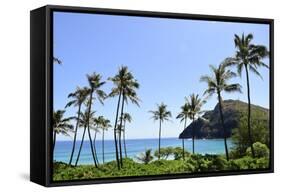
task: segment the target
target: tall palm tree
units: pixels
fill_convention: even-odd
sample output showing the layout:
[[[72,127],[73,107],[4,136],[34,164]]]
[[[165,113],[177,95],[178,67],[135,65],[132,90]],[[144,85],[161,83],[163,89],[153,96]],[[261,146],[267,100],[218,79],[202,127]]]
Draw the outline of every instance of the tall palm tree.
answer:
[[[123,119],[124,123],[122,131],[123,131],[123,143],[125,155],[126,159],[127,157],[126,142],[125,138],[126,122],[129,122],[129,124],[132,120],[132,118],[130,114],[128,113],[123,113]]]
[[[157,104],[157,109],[154,111],[150,111],[148,112],[152,113],[152,117],[155,121],[159,120],[159,132],[158,149],[158,160],[160,160],[160,156],[161,140],[161,128],[162,124],[166,119],[166,121],[169,120],[170,116],[171,118],[172,116],[171,112],[167,110],[167,105],[166,105],[163,103],[159,104],[161,105]]]
[[[229,160],[226,131],[224,123],[223,108],[222,103],[223,101],[221,96],[222,92],[230,93],[235,92],[241,92],[241,88],[240,84],[237,83],[233,84],[228,84],[227,81],[236,76],[236,73],[232,72],[231,71],[226,69],[226,65],[222,64],[221,63],[217,69],[214,65],[210,65],[210,69],[212,73],[210,76],[206,75],[202,76],[200,80],[201,82],[205,82],[208,86],[204,93],[204,95],[212,96],[212,95],[216,93],[219,105],[219,109],[221,122],[222,130],[223,128],[224,140],[225,150],[227,161]]]
[[[194,93],[190,95],[189,98],[186,98],[187,105],[189,109],[188,117],[192,120],[193,124],[195,120],[195,117],[201,113],[201,109],[203,105],[206,101],[199,98],[199,95],[197,94],[195,95]],[[193,145],[192,150],[194,155],[194,147],[195,133],[194,126],[192,126],[192,141]]]
[[[55,147],[56,142],[56,138],[57,134],[61,134],[66,136],[70,136],[69,133],[69,132],[73,130],[73,126],[70,122],[70,121],[72,118],[73,117],[65,118],[64,119],[64,115],[65,111],[63,110],[58,110],[53,112],[53,152]]]
[[[106,97],[106,93],[100,88],[106,83],[103,81],[101,81],[102,77],[100,74],[94,73],[90,75],[87,75],[88,82],[90,87],[89,100],[88,114],[90,114],[92,110],[92,106],[93,98],[97,99],[102,105],[103,103],[103,101]],[[90,122],[88,118],[88,127],[87,125],[88,134],[91,146],[91,150],[95,166],[96,167],[98,167],[97,162],[97,158],[96,160],[95,154],[92,143],[93,143],[92,140],[90,129]]]
[[[129,99],[133,104],[135,104],[139,106],[139,99],[137,96],[136,91],[139,87],[139,85],[137,81],[132,74],[128,69],[129,68],[125,66],[121,66],[118,71],[118,73],[113,77],[108,79],[113,82],[114,85],[109,96],[112,97],[118,96],[118,101],[117,105],[115,121],[114,128],[114,136],[116,155],[116,160],[118,168],[119,170],[122,165],[123,165],[122,158],[122,154],[121,135],[121,130],[123,122],[123,117],[124,105],[125,101],[127,104]],[[120,123],[118,126],[118,119],[120,118]],[[119,110],[121,114],[121,118],[119,116]],[[121,106],[121,112],[120,109],[120,104]]]
[[[177,116],[176,118],[181,120],[179,121],[182,122],[184,121],[184,125],[183,130],[186,128],[187,118],[189,117],[189,113],[190,111],[189,107],[187,103],[186,103],[182,106],[181,107],[181,111]],[[183,161],[185,158],[185,146],[184,139],[182,139],[182,145]]]
[[[65,107],[65,108],[69,107],[73,105],[74,107],[78,107],[77,117],[76,120],[76,124],[74,132],[74,137],[71,154],[70,156],[69,165],[71,165],[74,153],[76,142],[78,126],[79,126],[80,115],[82,103],[84,102],[87,97],[87,96],[89,93],[89,89],[86,87],[83,88],[77,87],[75,91],[75,92],[69,94],[68,97],[69,98],[73,99],[67,103]]]
[[[100,126],[100,128],[102,131],[102,155],[103,163],[105,163],[104,150],[104,135],[105,131],[106,131],[111,127],[110,120],[109,120],[105,118],[104,118]]]
[[[255,45],[251,43],[253,37],[252,33],[245,36],[243,32],[241,37],[235,34],[234,43],[237,50],[235,56],[230,58],[226,58],[226,65],[231,66],[233,65],[237,67],[237,72],[240,76],[241,77],[242,70],[245,69],[245,73],[247,82],[247,86],[248,108],[248,119],[247,117],[248,123],[248,136],[250,144],[252,156],[255,157],[255,152],[253,146],[253,140],[251,131],[251,110],[250,87],[250,81],[249,72],[253,72],[256,75],[262,78],[261,74],[257,71],[259,67],[264,67],[268,68],[268,65],[261,61],[269,55],[269,53],[266,47],[262,45]]]
[[[77,165],[78,164],[81,152],[84,141],[85,135],[87,129],[88,123],[88,119],[90,123],[90,129],[92,129],[94,125],[94,114],[95,112],[93,111],[89,113],[91,114],[88,114],[88,109],[87,109],[82,113],[81,111],[79,123],[79,127],[82,127],[83,128],[83,132],[81,142],[79,148],[78,154],[77,157],[75,164],[76,167]]]

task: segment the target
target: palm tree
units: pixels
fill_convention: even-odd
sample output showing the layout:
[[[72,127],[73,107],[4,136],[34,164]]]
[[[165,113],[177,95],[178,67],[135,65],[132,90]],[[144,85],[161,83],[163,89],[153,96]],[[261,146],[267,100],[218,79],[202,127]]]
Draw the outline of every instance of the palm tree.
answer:
[[[128,69],[128,67],[124,66],[120,66],[118,73],[113,77],[108,80],[112,81],[115,86],[113,87],[109,96],[112,97],[118,96],[118,101],[117,105],[115,121],[114,128],[114,136],[116,155],[116,160],[118,168],[119,170],[122,165],[123,165],[122,158],[122,154],[121,135],[121,130],[123,122],[123,117],[124,105],[125,101],[127,104],[129,99],[134,105],[135,103],[138,107],[139,105],[139,98],[138,98],[135,90],[139,88],[139,85],[137,81],[132,74]],[[121,114],[120,123],[118,126],[119,112],[119,110]],[[121,112],[120,109],[120,103],[121,105]],[[120,157],[120,162],[119,160]]]
[[[78,126],[79,126],[79,122],[80,118],[81,110],[82,103],[84,102],[87,97],[87,96],[89,93],[89,89],[86,87],[83,88],[77,87],[75,91],[75,92],[69,94],[68,97],[68,98],[72,98],[72,100],[68,102],[65,108],[69,107],[73,105],[74,107],[78,107],[77,117],[76,120],[76,124],[74,132],[74,137],[71,154],[70,156],[69,165],[71,165],[74,153],[76,142]]]
[[[195,95],[194,93],[190,95],[189,98],[186,98],[187,106],[188,109],[189,107],[189,111],[188,116],[192,121],[194,123],[196,115],[199,115],[201,112],[201,108],[206,101],[199,98],[199,95],[197,94]],[[193,151],[192,149],[194,155],[194,147],[195,133],[194,126],[192,126],[192,135]]]
[[[251,34],[244,36],[244,32],[241,37],[235,34],[234,42],[237,49],[235,56],[231,58],[227,58],[226,61],[226,65],[229,66],[235,65],[237,68],[237,72],[240,76],[241,77],[242,70],[245,69],[246,78],[247,82],[247,86],[248,108],[248,136],[250,144],[252,156],[255,157],[255,152],[253,146],[253,140],[251,131],[251,109],[250,88],[250,81],[249,72],[253,72],[256,75],[262,78],[261,74],[256,70],[260,67],[264,67],[269,68],[267,67],[269,66],[262,62],[262,58],[263,59],[269,55],[269,53],[266,47],[262,45],[257,45],[251,44],[252,38],[253,40],[253,35]]]
[[[91,108],[92,106],[92,102],[93,98],[98,99],[101,104],[103,104],[103,101],[106,97],[106,93],[100,88],[106,83],[102,81],[101,82],[102,77],[100,74],[94,73],[91,75],[87,75],[87,77],[90,88],[89,104],[88,109],[88,114],[90,114],[92,110]],[[92,139],[90,131],[90,122],[88,118],[88,127],[87,125],[88,134],[91,146],[91,150],[94,161],[95,167],[99,167],[97,165],[97,159],[96,159],[92,143]]]
[[[223,129],[224,139],[225,150],[227,161],[229,160],[228,150],[227,143],[226,131],[224,123],[223,109],[222,102],[223,102],[221,94],[224,92],[230,93],[235,92],[241,92],[241,86],[238,84],[228,84],[227,81],[236,76],[236,74],[226,69],[226,65],[222,64],[217,68],[211,64],[210,67],[211,72],[212,70],[212,74],[211,76],[205,75],[201,77],[200,81],[202,82],[206,82],[208,86],[209,87],[205,90],[204,95],[208,94],[208,96],[212,96],[215,92],[217,94],[218,98],[220,116],[222,129]]]
[[[159,120],[159,133],[158,150],[158,160],[160,160],[160,156],[161,140],[161,126],[162,122],[166,121],[164,120],[169,120],[170,117],[172,117],[172,115],[170,111],[167,111],[167,105],[166,105],[163,103],[162,102],[159,106],[157,103],[157,109],[154,111],[148,111],[153,114],[152,118],[156,121],[157,120]]]
[[[64,115],[65,111],[63,110],[58,110],[53,112],[53,152],[55,147],[56,141],[56,136],[57,134],[61,134],[66,136],[70,136],[68,132],[73,130],[73,126],[70,122],[70,121],[72,118],[73,117],[65,118],[64,119]]]
[[[111,127],[110,120],[104,118],[100,126],[100,128],[102,131],[102,155],[103,163],[105,163],[104,152],[104,132],[108,130],[108,128],[109,128]]]
[[[91,114],[88,114],[88,109],[86,109],[85,112],[84,112],[80,114],[79,127],[82,127],[83,128],[83,132],[81,141],[77,157],[75,164],[75,166],[77,166],[80,156],[82,148],[84,141],[85,134],[87,129],[88,123],[88,119],[90,123],[90,129],[93,128],[94,124],[94,114],[95,112],[93,111],[89,113]]]
[[[125,155],[126,159],[127,157],[127,152],[126,147],[125,134],[126,122],[129,122],[129,124],[132,120],[132,118],[130,114],[128,113],[124,113],[123,116],[124,125],[123,126],[123,131],[122,129],[123,133],[123,143]]]
[[[189,107],[187,103],[186,103],[182,106],[181,107],[181,112],[178,114],[176,118],[181,120],[179,121],[182,122],[184,121],[184,124],[183,131],[186,127],[187,119],[189,115],[190,109],[189,111]],[[184,154],[185,150],[184,146],[185,147],[184,139],[182,139],[182,146],[183,160],[185,159],[185,155]]]
[[[137,158],[137,159],[145,164],[147,164],[153,160],[152,151],[152,149],[149,149],[144,152],[146,153],[141,153],[140,156],[135,157]]]

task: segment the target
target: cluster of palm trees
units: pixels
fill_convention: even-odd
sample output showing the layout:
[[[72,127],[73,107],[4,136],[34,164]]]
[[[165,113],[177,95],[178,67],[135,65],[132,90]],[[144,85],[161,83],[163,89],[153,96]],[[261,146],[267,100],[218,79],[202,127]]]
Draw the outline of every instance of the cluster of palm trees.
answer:
[[[249,70],[250,71],[261,77],[260,73],[257,71],[258,67],[269,67],[261,60],[267,57],[269,53],[266,47],[262,45],[257,45],[251,44],[253,37],[252,33],[247,35],[242,34],[242,36],[235,35],[234,41],[236,50],[236,54],[232,57],[227,58],[217,67],[210,65],[211,74],[202,76],[199,81],[207,83],[207,87],[203,95],[208,96],[204,99],[200,99],[198,94],[191,94],[189,98],[185,97],[185,102],[176,118],[183,122],[184,120],[184,130],[186,127],[186,123],[188,118],[194,122],[196,117],[198,117],[202,113],[201,108],[208,98],[209,98],[215,94],[217,96],[219,107],[220,120],[223,133],[226,158],[229,161],[229,156],[227,144],[226,128],[224,122],[222,92],[226,93],[241,92],[241,85],[237,83],[228,83],[232,78],[237,76],[238,73],[241,77],[242,70],[245,69],[247,81],[248,110],[248,133],[249,145],[251,148],[252,156],[255,157],[255,152],[253,146],[253,139],[251,133],[251,113],[250,90]],[[159,120],[159,134],[158,153],[160,155],[161,141],[161,135],[162,123],[167,120],[172,116],[171,112],[167,110],[167,105],[163,103],[157,106],[157,110],[153,111],[149,111],[153,114],[152,118],[155,120]],[[194,126],[192,126],[192,151],[194,154],[194,143],[195,133]],[[237,68],[237,74],[228,68],[235,65]],[[184,158],[184,140],[182,138],[182,146],[183,160]],[[160,157],[158,154],[158,160]]]
[[[65,109],[72,106],[77,108],[77,113],[76,117],[63,118],[65,110],[61,110],[55,111],[53,120],[54,122],[54,139],[53,149],[55,146],[56,135],[61,134],[68,135],[68,131],[70,130],[74,133],[74,137],[72,147],[69,163],[69,165],[72,165],[74,153],[76,148],[76,144],[78,128],[83,128],[83,133],[76,161],[75,162],[75,166],[78,164],[86,132],[87,131],[91,149],[91,151],[95,167],[98,167],[99,161],[97,156],[96,143],[97,133],[102,132],[102,161],[105,162],[104,153],[104,134],[106,130],[111,127],[110,120],[109,120],[102,116],[95,117],[95,112],[93,108],[94,101],[98,101],[102,104],[104,104],[104,100],[113,97],[118,97],[115,121],[114,126],[114,139],[117,165],[119,169],[123,166],[123,155],[122,151],[124,148],[124,154],[127,158],[126,142],[125,139],[125,130],[126,122],[131,122],[132,118],[129,113],[125,112],[125,106],[130,102],[139,106],[140,99],[137,96],[136,90],[139,88],[139,84],[132,74],[126,66],[122,66],[114,77],[107,78],[114,85],[109,94],[105,93],[102,88],[106,82],[102,80],[102,75],[95,73],[87,76],[88,86],[83,88],[77,87],[75,91],[69,94],[67,98],[72,99],[66,104]],[[74,119],[76,122],[75,127],[69,122]],[[122,133],[123,135],[123,147],[122,144]],[[94,132],[94,137],[92,137],[92,132]]]
[[[106,130],[111,127],[110,120],[102,116],[95,117],[94,102],[97,101],[103,104],[106,99],[117,97],[117,103],[114,123],[113,126],[113,133],[116,163],[119,170],[123,167],[123,158],[127,156],[125,132],[126,122],[131,122],[132,118],[128,112],[126,112],[126,107],[129,102],[138,106],[140,101],[136,92],[139,88],[139,84],[132,74],[126,66],[121,66],[115,76],[108,78],[107,80],[114,84],[109,94],[105,93],[102,88],[106,82],[102,80],[102,76],[97,73],[87,75],[88,85],[82,88],[78,87],[74,92],[67,95],[70,100],[64,108],[73,107],[77,107],[77,117],[64,118],[65,110],[58,110],[53,113],[53,128],[54,132],[53,139],[53,150],[56,142],[56,135],[61,134],[68,135],[69,131],[73,132],[74,136],[70,158],[69,165],[72,165],[76,144],[78,128],[82,128],[83,132],[77,157],[75,161],[75,166],[78,164],[86,132],[87,130],[93,159],[95,167],[99,167],[99,160],[97,156],[96,143],[97,134],[102,132],[102,161],[104,164],[104,134]],[[228,83],[238,73],[241,77],[242,70],[245,69],[247,84],[248,108],[248,127],[249,145],[251,149],[253,157],[255,156],[251,131],[251,113],[250,86],[249,71],[261,77],[257,67],[269,67],[261,61],[268,56],[269,52],[265,46],[252,44],[253,34],[243,35],[241,36],[235,35],[234,41],[236,49],[235,56],[226,58],[218,67],[210,65],[211,74],[202,76],[199,81],[207,83],[207,87],[203,94],[206,98],[200,98],[198,94],[192,94],[188,97],[185,97],[185,103],[180,107],[180,111],[176,117],[182,122],[185,130],[188,118],[193,122],[198,118],[202,112],[201,108],[206,102],[206,100],[215,94],[218,100],[221,126],[224,136],[224,142],[226,158],[229,161],[226,132],[226,128],[224,124],[223,103],[222,93],[241,92],[241,85],[237,83]],[[172,114],[167,108],[165,103],[157,104],[157,109],[150,111],[154,120],[159,122],[158,159],[160,159],[161,138],[162,126],[164,122],[171,119]],[[195,150],[194,144],[195,134],[194,127],[192,127],[192,151],[194,154]],[[185,158],[184,139],[182,139],[182,147],[183,159]],[[229,69],[232,65],[237,67],[237,73]],[[70,122],[74,120],[76,122],[74,127]],[[61,63],[59,59],[54,59],[54,62]],[[148,162],[152,158],[149,156]]]

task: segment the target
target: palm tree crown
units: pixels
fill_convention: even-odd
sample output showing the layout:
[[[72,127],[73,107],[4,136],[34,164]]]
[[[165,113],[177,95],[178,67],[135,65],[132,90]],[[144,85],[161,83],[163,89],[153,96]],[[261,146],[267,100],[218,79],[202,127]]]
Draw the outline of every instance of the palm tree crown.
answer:
[[[106,83],[103,81],[101,81],[102,77],[100,74],[94,73],[90,75],[87,75],[88,82],[90,86],[91,90],[91,92],[95,93],[96,94],[96,98],[103,104],[103,101],[106,97],[107,96],[105,92],[101,89],[100,88]]]
[[[182,107],[181,105],[181,109],[180,113],[175,117],[178,119],[180,119],[181,123],[182,122],[190,116],[190,109],[188,103],[185,103]]]
[[[131,122],[132,120],[132,118],[130,114],[128,113],[123,113],[123,120],[127,122]]]
[[[195,116],[203,112],[201,110],[202,106],[206,103],[206,100],[201,99],[198,94],[195,95],[194,93],[190,95],[189,98],[185,98],[187,103],[188,109],[189,107],[189,111],[188,115],[190,119],[195,118]]]
[[[227,66],[231,66],[233,65],[237,66],[237,72],[241,77],[241,75],[243,68],[247,68],[252,72],[260,77],[262,77],[261,76],[257,69],[259,67],[264,67],[268,68],[268,64],[267,66],[262,60],[263,59],[269,55],[269,52],[265,46],[261,45],[257,45],[251,44],[252,38],[253,40],[253,35],[248,33],[245,37],[244,32],[240,38],[236,33],[235,35],[234,42],[235,46],[237,49],[236,53],[234,57],[227,58],[225,62]]]
[[[90,129],[93,129],[94,127],[94,117],[95,111],[91,111],[89,115],[87,108],[85,111],[86,112],[81,112],[80,115],[79,126],[82,127],[87,127],[88,125],[88,118],[89,120]]]
[[[81,105],[86,99],[90,91],[89,88],[85,87],[82,88],[78,87],[77,87],[75,91],[75,92],[69,94],[68,97],[69,98],[73,98],[72,100],[67,103],[65,107],[69,107],[73,105],[76,107],[77,106]]]
[[[133,103],[139,106],[139,103],[140,99],[138,98],[135,90],[139,88],[139,84],[130,71],[129,71],[127,66],[121,66],[117,74],[113,77],[112,78],[108,78],[108,80],[112,81],[115,86],[116,87],[113,87],[110,94],[109,95],[110,97],[114,97],[120,94],[121,93],[124,97],[125,102],[128,102],[128,99]]]
[[[160,120],[162,122],[166,120],[170,120],[169,119],[172,115],[170,111],[167,111],[167,105],[166,105],[163,103],[159,104],[161,105],[157,104],[157,110],[155,111],[148,111],[153,114],[152,118],[156,121],[156,120]]]
[[[205,90],[204,95],[208,95],[211,96],[215,93],[221,93],[222,91],[230,93],[235,92],[241,92],[241,85],[237,83],[232,84],[228,84],[227,81],[234,77],[236,77],[236,73],[233,72],[227,69],[226,70],[226,65],[222,64],[221,63],[217,69],[214,65],[210,65],[210,68],[212,72],[212,76],[205,75],[200,78],[201,83],[202,82],[206,82],[208,86],[209,87]]]
[[[68,136],[69,136],[68,132],[73,130],[73,126],[70,122],[70,120],[74,119],[72,117],[66,118],[63,117],[65,112],[64,110],[58,110],[53,113],[53,128],[54,132],[58,134],[62,134]]]

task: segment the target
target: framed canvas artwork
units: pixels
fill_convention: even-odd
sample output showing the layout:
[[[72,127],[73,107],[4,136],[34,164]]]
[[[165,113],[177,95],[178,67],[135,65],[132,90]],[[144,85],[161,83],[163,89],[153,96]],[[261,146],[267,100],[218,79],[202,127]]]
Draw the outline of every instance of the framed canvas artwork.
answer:
[[[218,16],[108,9],[57,6],[49,5],[31,11],[31,110],[30,173],[31,181],[47,186],[52,186],[135,181],[260,173],[269,173],[273,171],[273,20],[269,19]]]

